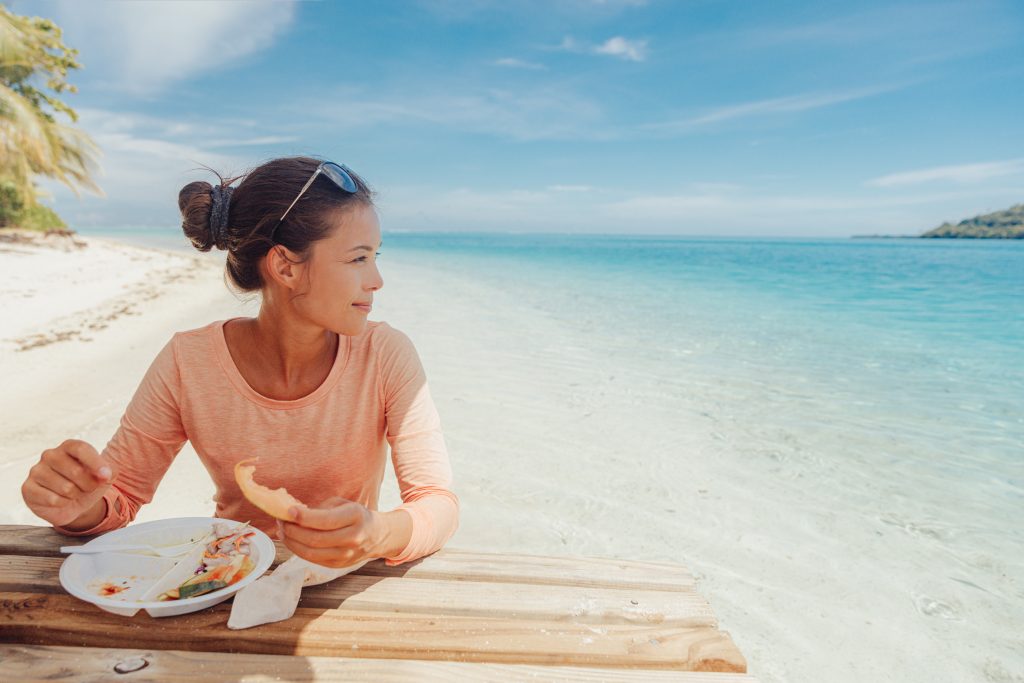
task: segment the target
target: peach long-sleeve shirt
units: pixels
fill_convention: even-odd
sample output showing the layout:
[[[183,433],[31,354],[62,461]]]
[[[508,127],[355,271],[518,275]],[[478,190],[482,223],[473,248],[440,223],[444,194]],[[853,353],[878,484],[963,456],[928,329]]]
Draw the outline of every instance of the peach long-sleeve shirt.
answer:
[[[274,536],[277,522],[244,499],[234,478],[233,467],[240,460],[258,457],[256,481],[271,488],[282,487],[313,508],[329,497],[342,496],[376,511],[388,444],[400,488],[403,509],[413,518],[412,537],[406,548],[386,561],[395,566],[438,550],[455,531],[458,521],[458,499],[451,490],[452,473],[438,417],[417,352],[407,336],[383,322],[369,322],[362,335],[340,337],[336,359],[327,379],[313,393],[295,400],[271,400],[248,386],[230,356],[220,321],[201,328],[176,334],[153,361],[103,454],[115,464],[116,478],[105,496],[108,514],[96,527],[75,534],[93,534],[119,528],[131,522],[142,505],[151,501],[158,484],[186,440],[190,440],[215,484],[216,517],[247,521]]]

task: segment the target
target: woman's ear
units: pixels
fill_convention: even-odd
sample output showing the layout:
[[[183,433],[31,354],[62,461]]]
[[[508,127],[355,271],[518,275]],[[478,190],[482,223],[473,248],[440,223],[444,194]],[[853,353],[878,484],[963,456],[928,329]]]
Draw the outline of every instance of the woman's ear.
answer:
[[[281,285],[290,290],[298,290],[304,267],[303,263],[299,256],[282,245],[276,245],[268,251],[264,263],[268,279]]]

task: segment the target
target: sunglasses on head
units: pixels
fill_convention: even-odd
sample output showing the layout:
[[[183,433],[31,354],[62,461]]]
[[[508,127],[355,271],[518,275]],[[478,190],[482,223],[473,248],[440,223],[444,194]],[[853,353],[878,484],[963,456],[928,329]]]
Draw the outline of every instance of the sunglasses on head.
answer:
[[[350,174],[351,170],[344,166],[333,162],[325,161],[319,164],[313,174],[301,189],[296,197],[283,214],[271,232],[270,239],[274,240],[276,231],[290,211],[316,179],[318,175],[322,174],[333,182],[338,187],[349,194],[357,192],[357,185]]]

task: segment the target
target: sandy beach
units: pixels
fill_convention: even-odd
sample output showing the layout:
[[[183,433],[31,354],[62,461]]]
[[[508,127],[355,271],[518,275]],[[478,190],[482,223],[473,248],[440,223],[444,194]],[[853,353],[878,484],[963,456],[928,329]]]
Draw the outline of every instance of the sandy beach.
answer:
[[[938,598],[932,576],[906,565],[884,577],[848,547],[864,547],[889,533],[893,547],[921,545],[925,553],[943,532],[897,516],[871,522],[832,505],[831,491],[814,486],[814,477],[827,467],[830,480],[858,476],[837,463],[799,462],[786,452],[756,459],[735,457],[700,404],[689,400],[654,367],[630,363],[630,349],[600,350],[580,330],[532,309],[510,289],[476,286],[449,269],[389,255],[372,319],[385,320],[410,335],[422,356],[444,426],[462,506],[461,526],[449,546],[475,550],[614,557],[685,563],[697,576],[699,588],[750,663],[750,672],[765,681],[819,680],[826,670],[830,681],[905,681],[970,680],[1012,681],[1022,661],[1020,635],[993,639],[991,633],[1013,634],[1014,611],[1002,611],[999,594],[980,597],[968,586]],[[9,305],[0,329],[0,369],[6,381],[0,400],[4,427],[0,450],[0,523],[39,524],[21,501],[19,486],[42,450],[74,436],[102,449],[152,358],[175,331],[256,311],[256,299],[239,300],[222,283],[223,256],[168,252],[85,237],[83,249],[0,243],[0,291]],[[190,446],[185,447],[138,521],[212,512],[212,487]],[[1013,595],[1012,574],[982,536],[962,559],[1004,576],[1003,595]],[[382,510],[399,502],[393,474],[387,473],[381,499]],[[952,656],[945,644],[956,642],[961,651]],[[706,443],[722,444],[709,453]]]

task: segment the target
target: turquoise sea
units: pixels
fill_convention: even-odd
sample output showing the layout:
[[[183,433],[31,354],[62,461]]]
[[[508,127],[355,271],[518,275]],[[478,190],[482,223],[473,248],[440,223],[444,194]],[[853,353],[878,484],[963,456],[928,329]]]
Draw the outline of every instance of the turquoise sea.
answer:
[[[747,395],[726,392],[738,402],[760,401],[769,413],[807,424],[835,421],[835,429],[889,429],[901,439],[921,440],[919,454],[929,465],[1002,480],[1004,494],[1024,497],[1024,242],[886,239],[713,239],[609,236],[431,235],[387,234],[383,250],[413,254],[425,264],[462,273],[516,292],[534,307],[593,333],[594,343],[626,348],[640,361],[647,361],[684,390],[689,381],[747,386]],[[802,410],[792,415],[786,405],[792,399]]]

